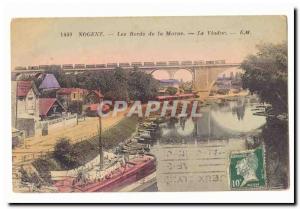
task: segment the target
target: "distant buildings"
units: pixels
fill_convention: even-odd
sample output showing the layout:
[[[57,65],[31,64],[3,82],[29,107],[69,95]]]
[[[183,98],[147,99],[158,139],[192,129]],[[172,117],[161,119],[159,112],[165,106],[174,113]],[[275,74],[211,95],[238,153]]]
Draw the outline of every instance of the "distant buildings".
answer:
[[[167,90],[169,87],[177,89],[177,93],[178,92],[180,84],[180,81],[179,81],[175,79],[163,79],[159,80],[159,92],[158,90],[159,95],[167,95],[169,94]]]
[[[161,79],[163,80],[159,80],[160,87],[162,88],[173,87],[178,89],[180,84],[180,81],[179,81],[175,79]]]
[[[227,76],[225,73],[220,76],[219,76],[212,89],[210,93],[210,96],[212,96],[215,94],[219,94],[223,95],[227,94],[231,91],[233,93],[238,93],[240,92],[242,88],[242,84],[241,77],[242,73],[240,72],[230,72]]]

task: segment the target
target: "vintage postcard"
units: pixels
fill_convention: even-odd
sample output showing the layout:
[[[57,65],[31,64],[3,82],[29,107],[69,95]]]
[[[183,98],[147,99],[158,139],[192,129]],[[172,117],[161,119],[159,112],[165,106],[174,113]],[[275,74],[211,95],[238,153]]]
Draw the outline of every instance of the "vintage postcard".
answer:
[[[287,36],[287,16],[255,15],[253,16],[132,17],[50,18],[16,18],[11,21],[11,54],[12,180],[14,193],[79,193],[102,192],[157,192],[286,190],[290,185],[288,90],[288,73],[294,69],[288,69]]]

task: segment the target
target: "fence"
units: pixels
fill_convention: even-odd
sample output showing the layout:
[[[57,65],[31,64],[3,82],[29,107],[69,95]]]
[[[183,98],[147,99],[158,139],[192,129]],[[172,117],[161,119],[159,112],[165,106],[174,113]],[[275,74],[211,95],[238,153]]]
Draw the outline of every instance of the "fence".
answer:
[[[22,152],[13,152],[13,163],[16,159],[15,153],[16,154],[22,154],[22,156],[18,163],[22,163],[21,164],[30,162],[33,160],[40,158],[45,158],[54,151],[54,147],[38,152],[30,152],[26,151]],[[91,143],[94,137],[98,136],[98,132],[95,132],[90,134],[79,138],[73,139],[71,141],[72,144],[78,143],[83,141],[87,141]],[[75,118],[77,121],[77,115],[69,117],[68,118],[67,120],[70,120]],[[109,127],[110,128],[114,128],[118,123],[115,123],[115,124]],[[109,128],[105,128],[105,129],[102,130],[104,131]]]
[[[48,133],[59,130],[59,129],[71,127],[76,125],[77,123],[77,114],[73,114],[73,115],[64,116],[61,118],[54,119],[46,121],[41,121],[37,128],[36,132],[40,134],[37,135],[41,135],[43,127],[47,127],[45,128],[48,129]]]

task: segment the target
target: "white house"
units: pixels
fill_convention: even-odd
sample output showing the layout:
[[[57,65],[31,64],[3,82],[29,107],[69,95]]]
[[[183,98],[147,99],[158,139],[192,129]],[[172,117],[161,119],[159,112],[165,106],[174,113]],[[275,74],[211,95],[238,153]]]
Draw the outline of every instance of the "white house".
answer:
[[[40,94],[33,81],[17,81],[17,89],[16,100],[17,118],[33,118],[37,120],[39,119],[39,98]]]

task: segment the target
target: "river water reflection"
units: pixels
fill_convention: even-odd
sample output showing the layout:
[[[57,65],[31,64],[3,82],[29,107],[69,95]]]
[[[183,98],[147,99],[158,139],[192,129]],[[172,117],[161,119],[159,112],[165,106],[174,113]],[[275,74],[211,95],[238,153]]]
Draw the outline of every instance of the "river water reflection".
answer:
[[[243,136],[254,132],[258,132],[260,127],[262,127],[266,122],[266,117],[259,115],[254,115],[259,109],[260,104],[257,98],[253,97],[241,97],[234,101],[227,101],[220,103],[213,103],[205,107],[202,107],[200,111],[202,115],[200,118],[190,118],[172,119],[160,125],[161,135],[157,143],[191,143],[195,140],[226,139],[224,138]],[[179,138],[184,141],[176,140]]]
[[[232,101],[214,102],[201,108],[200,112],[203,115],[199,118],[172,118],[164,123],[160,124],[160,135],[151,147],[151,152],[157,157],[157,186],[145,191],[175,191],[228,190],[228,184],[227,180],[228,176],[227,169],[228,153],[232,151],[246,149],[246,140],[261,132],[261,128],[266,122],[265,116],[255,115],[261,107],[258,98],[252,96],[250,97],[239,97]],[[199,183],[199,179],[203,179],[208,177],[210,180],[203,181]],[[212,177],[217,181],[211,181]],[[213,173],[216,175],[207,176]],[[204,175],[203,173],[209,173]]]

